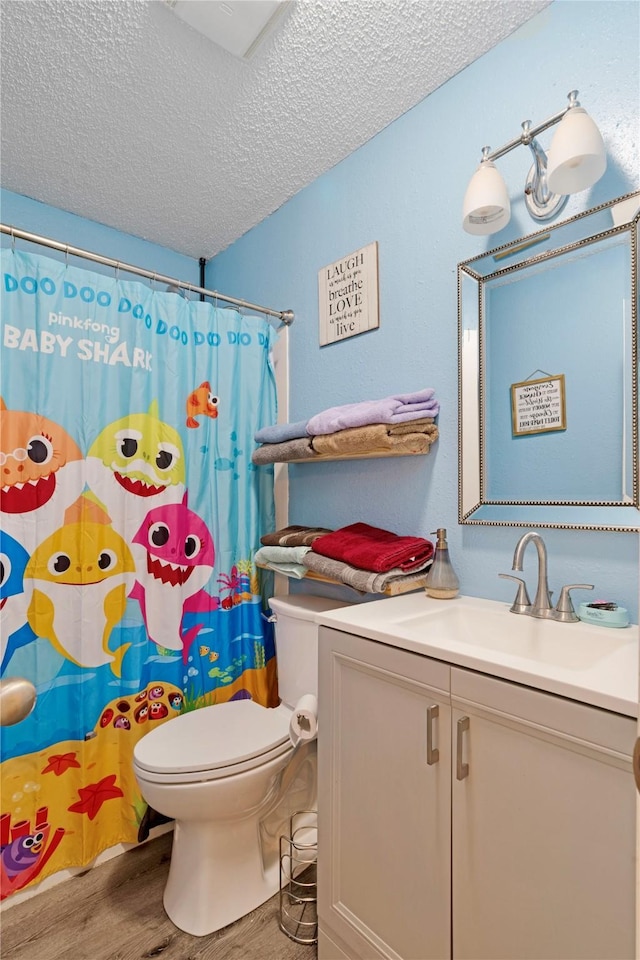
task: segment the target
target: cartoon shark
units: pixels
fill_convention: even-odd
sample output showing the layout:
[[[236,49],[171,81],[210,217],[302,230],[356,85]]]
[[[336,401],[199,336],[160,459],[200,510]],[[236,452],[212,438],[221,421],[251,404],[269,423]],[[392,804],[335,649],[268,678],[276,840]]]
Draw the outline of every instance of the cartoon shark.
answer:
[[[98,667],[109,663],[114,674],[120,677],[122,659],[130,644],[123,644],[113,653],[108,646],[110,634],[125,612],[127,596],[135,581],[134,561],[128,546],[110,524],[109,518],[100,507],[82,497],[65,515],[65,524],[37,548],[26,567],[25,578],[33,581],[33,594],[27,613],[30,626],[39,637],[47,638],[61,655],[81,667]]]
[[[36,638],[27,623],[27,611],[31,597],[31,585],[25,584],[23,578],[29,555],[18,541],[0,529],[0,665],[4,663],[10,640],[19,634],[20,640],[14,646],[19,646]]]
[[[182,442],[177,430],[158,418],[158,404],[154,400],[147,413],[133,413],[106,426],[89,449],[87,460],[87,481],[92,492],[105,507],[116,530],[128,540],[139,528],[150,508],[164,504],[181,502],[185,491],[185,460]]]
[[[0,517],[3,530],[23,545],[30,555],[38,544],[60,526],[66,509],[79,497],[85,484],[84,461],[80,449],[61,425],[35,412],[8,410],[0,397]]]
[[[185,663],[189,646],[201,628],[200,623],[183,632],[183,615],[189,608],[189,602],[211,577],[215,559],[213,539],[202,519],[187,506],[187,493],[181,503],[160,507],[150,511],[134,537],[131,546],[136,563],[137,581],[131,597],[139,601],[149,638],[159,646],[172,650],[182,650]]]

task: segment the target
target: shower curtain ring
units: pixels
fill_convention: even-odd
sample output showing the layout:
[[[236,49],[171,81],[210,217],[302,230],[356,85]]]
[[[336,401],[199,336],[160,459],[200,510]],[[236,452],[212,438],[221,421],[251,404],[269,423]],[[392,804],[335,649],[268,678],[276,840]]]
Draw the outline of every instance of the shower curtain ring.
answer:
[[[68,243],[65,247],[65,267],[68,268],[69,264],[69,247]]]
[[[15,254],[15,247],[16,239],[14,229],[12,226],[10,230],[11,242],[11,252]]]
[[[115,271],[115,279],[118,283],[120,278],[119,276],[120,266],[120,262],[116,262]]]

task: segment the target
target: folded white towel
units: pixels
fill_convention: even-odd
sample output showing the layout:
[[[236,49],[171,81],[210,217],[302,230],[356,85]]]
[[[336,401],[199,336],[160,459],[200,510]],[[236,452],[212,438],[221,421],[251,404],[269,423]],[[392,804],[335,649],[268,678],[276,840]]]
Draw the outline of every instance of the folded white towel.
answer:
[[[311,548],[307,546],[290,547],[272,546],[262,546],[256,552],[254,559],[255,563],[277,572],[299,579],[304,578],[308,571],[302,563],[303,558]]]

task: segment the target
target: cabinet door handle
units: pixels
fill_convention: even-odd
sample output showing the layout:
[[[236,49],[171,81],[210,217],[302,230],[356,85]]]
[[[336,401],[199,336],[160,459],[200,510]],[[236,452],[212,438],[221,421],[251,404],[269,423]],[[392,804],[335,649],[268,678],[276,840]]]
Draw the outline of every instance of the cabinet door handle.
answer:
[[[469,725],[470,721],[468,716],[464,716],[457,721],[457,739],[456,762],[456,776],[457,780],[462,780],[469,776],[469,764],[462,761],[463,753],[463,741],[464,733],[469,730]]]
[[[427,765],[433,765],[439,761],[439,749],[433,747],[433,722],[439,715],[439,706],[435,704],[427,707]]]

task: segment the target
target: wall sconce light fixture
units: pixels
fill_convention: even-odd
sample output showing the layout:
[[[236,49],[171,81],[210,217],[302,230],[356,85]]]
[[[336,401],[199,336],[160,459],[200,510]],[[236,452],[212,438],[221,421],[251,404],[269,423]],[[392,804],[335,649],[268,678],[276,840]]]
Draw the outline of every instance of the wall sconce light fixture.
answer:
[[[495,233],[508,224],[510,217],[510,203],[507,188],[493,161],[522,144],[530,147],[535,160],[526,179],[524,191],[526,208],[535,220],[546,221],[560,213],[568,199],[568,195],[579,192],[593,185],[603,174],[606,168],[606,151],[601,135],[596,125],[577,100],[578,91],[571,91],[568,95],[569,102],[566,108],[535,127],[528,120],[522,123],[523,134],[491,153],[489,146],[483,148],[481,163],[468,185],[463,204],[463,227],[469,234],[486,235]],[[559,123],[547,155],[536,139],[537,134]]]

